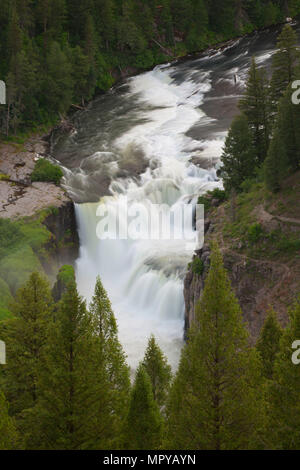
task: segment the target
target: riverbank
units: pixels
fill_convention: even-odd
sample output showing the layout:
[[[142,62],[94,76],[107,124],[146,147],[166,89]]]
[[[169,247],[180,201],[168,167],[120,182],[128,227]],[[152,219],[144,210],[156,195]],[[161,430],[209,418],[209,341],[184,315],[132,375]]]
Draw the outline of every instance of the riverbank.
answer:
[[[54,280],[59,269],[64,264],[73,264],[78,256],[79,244],[73,203],[66,193],[63,188],[52,183],[40,182],[31,183],[30,176],[39,157],[49,157],[49,145],[44,136],[34,135],[27,140],[22,146],[11,143],[0,144],[0,320],[10,315],[9,306],[16,291],[33,271],[38,271],[48,276],[50,280]]]

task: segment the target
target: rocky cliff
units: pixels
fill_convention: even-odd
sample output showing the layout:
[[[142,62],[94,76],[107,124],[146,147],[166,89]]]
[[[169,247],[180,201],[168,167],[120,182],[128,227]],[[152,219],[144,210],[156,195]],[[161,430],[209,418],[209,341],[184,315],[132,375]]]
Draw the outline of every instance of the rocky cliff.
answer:
[[[300,208],[298,203],[300,194],[300,173],[288,180],[284,189],[279,195],[274,196],[266,193],[263,187],[259,185],[249,192],[222,204],[218,207],[212,207],[207,211],[205,243],[202,249],[196,252],[186,275],[184,285],[185,311],[185,333],[194,319],[196,304],[201,295],[209,268],[210,248],[210,241],[216,238],[223,253],[225,267],[227,268],[232,285],[239,301],[253,341],[257,338],[264,321],[267,312],[270,307],[274,308],[282,325],[286,324],[288,320],[288,309],[300,292]]]

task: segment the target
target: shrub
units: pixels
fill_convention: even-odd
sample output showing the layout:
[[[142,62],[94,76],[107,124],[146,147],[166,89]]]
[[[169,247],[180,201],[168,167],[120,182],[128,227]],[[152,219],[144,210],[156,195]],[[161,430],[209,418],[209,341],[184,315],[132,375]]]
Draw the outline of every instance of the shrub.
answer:
[[[204,270],[204,265],[203,261],[199,258],[194,258],[194,259],[191,264],[192,272],[198,275],[202,275]]]
[[[60,167],[56,165],[54,165],[49,161],[45,159],[39,159],[36,164],[33,172],[31,175],[31,182],[52,182],[58,185],[63,175],[63,173]]]
[[[74,268],[70,265],[63,265],[60,269],[58,274],[57,279],[63,283],[65,285],[75,280],[75,275]]]
[[[226,193],[225,191],[220,189],[221,188],[215,188],[214,190],[209,192],[213,199],[217,199],[218,201],[223,202],[226,200]]]
[[[254,223],[248,228],[248,232],[247,237],[250,242],[255,243],[259,241],[263,234],[263,229],[260,223]]]
[[[204,208],[205,212],[209,210],[211,207],[211,199],[204,195],[205,196],[199,196],[197,203],[199,205],[204,205]]]

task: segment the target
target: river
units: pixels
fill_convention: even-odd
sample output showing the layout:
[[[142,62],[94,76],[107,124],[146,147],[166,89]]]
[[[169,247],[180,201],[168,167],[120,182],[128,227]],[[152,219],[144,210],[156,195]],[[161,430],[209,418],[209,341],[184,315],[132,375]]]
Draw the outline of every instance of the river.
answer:
[[[66,188],[75,202],[80,240],[80,255],[76,263],[76,276],[80,293],[89,301],[93,293],[95,278],[99,274],[112,302],[119,328],[119,337],[128,357],[128,363],[134,369],[143,356],[149,334],[154,334],[173,368],[177,366],[183,341],[184,314],[183,279],[195,247],[191,243],[188,249],[184,240],[164,240],[100,239],[96,234],[99,218],[96,213],[100,201],[105,203],[111,218],[117,213],[120,225],[124,223],[126,207],[136,202],[146,204],[167,204],[170,208],[182,203],[195,203],[199,195],[222,185],[216,174],[225,138],[232,119],[238,111],[237,103],[243,91],[251,58],[254,54],[259,65],[270,67],[279,29],[273,28],[233,42],[230,46],[172,64],[157,66],[151,71],[129,78],[92,102],[85,111],[77,113],[74,119],[76,131],[69,135],[58,138],[53,148],[53,155],[64,168]]]

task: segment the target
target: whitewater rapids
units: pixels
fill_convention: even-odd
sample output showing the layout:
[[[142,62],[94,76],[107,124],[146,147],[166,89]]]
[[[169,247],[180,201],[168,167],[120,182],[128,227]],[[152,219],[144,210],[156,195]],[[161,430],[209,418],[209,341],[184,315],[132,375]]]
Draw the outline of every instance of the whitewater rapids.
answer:
[[[216,175],[227,131],[233,116],[238,112],[237,103],[243,91],[251,56],[256,54],[259,65],[269,65],[278,31],[272,30],[236,42],[224,50],[181,63],[164,65],[130,79],[93,102],[87,111],[78,114],[75,133],[67,138],[59,138],[53,154],[65,169],[65,187],[75,201],[80,240],[80,256],[76,263],[76,274],[79,291],[89,302],[93,293],[96,276],[100,275],[111,301],[119,325],[119,337],[127,355],[130,366],[135,369],[142,357],[150,334],[154,334],[173,368],[177,367],[183,340],[184,315],[183,280],[195,248],[191,243],[187,249],[185,240],[160,241],[154,240],[99,240],[96,233],[99,219],[96,214],[99,203],[105,203],[111,218],[118,212],[120,225],[124,224],[125,204],[167,204],[170,208],[185,203],[196,203],[198,195],[223,185]],[[189,231],[195,230],[191,223]]]

